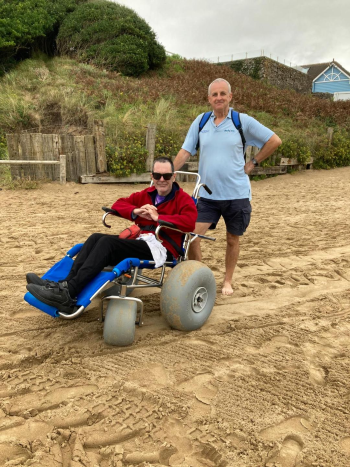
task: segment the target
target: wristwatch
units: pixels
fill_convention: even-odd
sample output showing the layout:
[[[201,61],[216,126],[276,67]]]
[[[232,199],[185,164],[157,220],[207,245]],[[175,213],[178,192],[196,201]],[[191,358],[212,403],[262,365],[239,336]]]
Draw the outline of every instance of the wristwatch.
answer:
[[[253,163],[256,168],[259,164],[258,161],[254,158],[251,159],[251,160]]]

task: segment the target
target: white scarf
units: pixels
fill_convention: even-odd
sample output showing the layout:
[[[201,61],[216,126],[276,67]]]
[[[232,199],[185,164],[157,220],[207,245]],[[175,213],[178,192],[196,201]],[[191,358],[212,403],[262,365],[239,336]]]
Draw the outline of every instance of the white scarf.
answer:
[[[155,268],[157,268],[161,266],[165,263],[167,255],[167,251],[165,247],[157,240],[154,234],[150,233],[144,233],[146,234],[142,234],[136,239],[146,241],[151,251],[153,258],[155,262]]]

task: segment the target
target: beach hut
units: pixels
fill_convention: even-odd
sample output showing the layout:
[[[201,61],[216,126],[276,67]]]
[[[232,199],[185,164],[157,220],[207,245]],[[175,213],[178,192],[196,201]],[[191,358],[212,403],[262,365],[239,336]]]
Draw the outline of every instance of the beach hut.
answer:
[[[336,93],[337,100],[350,98],[350,72],[349,72],[337,62],[333,60],[332,62],[328,63],[311,64],[301,66],[307,70],[307,74],[313,79],[312,90],[313,93],[329,93],[334,95]]]

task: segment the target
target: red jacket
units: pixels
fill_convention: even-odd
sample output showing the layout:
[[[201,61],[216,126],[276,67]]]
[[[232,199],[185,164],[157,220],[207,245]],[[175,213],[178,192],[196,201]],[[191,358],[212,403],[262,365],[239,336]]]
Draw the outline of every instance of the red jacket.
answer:
[[[163,220],[174,224],[179,229],[185,232],[189,232],[194,230],[197,217],[197,210],[193,199],[179,187],[177,183],[174,183],[175,193],[173,198],[158,205],[157,209],[159,216],[159,220]],[[112,209],[117,210],[120,216],[135,222],[141,229],[145,226],[150,225],[158,226],[158,222],[143,218],[139,216],[134,220],[132,217],[132,213],[135,208],[139,208],[146,204],[153,204],[151,193],[157,189],[153,186],[138,192],[134,193],[130,196],[126,198],[120,198],[112,205]],[[182,245],[182,233],[170,229],[162,228],[161,232],[164,230],[176,243],[180,248]],[[176,259],[178,254],[173,246],[166,240],[162,238],[164,247],[171,252]],[[144,230],[145,234],[150,230]]]

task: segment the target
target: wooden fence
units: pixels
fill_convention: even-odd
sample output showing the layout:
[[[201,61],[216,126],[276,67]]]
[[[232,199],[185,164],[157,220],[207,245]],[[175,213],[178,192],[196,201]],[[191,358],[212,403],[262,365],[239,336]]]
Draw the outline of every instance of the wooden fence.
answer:
[[[10,166],[13,178],[24,176],[33,179],[44,179],[59,180],[59,173],[56,167],[43,164],[34,165],[17,165],[21,160],[58,161],[60,153],[67,156],[66,181],[79,181],[83,183],[120,183],[145,182],[149,181],[155,153],[156,133],[156,124],[148,124],[145,144],[148,151],[148,157],[146,163],[146,172],[139,175],[133,174],[127,177],[116,177],[107,173],[107,167],[105,149],[106,144],[103,123],[99,121],[94,121],[94,135],[76,136],[65,134],[56,134],[52,135],[36,133],[30,134],[15,134],[7,135],[7,140],[9,159],[17,162],[16,166]],[[312,168],[313,158],[301,165],[295,158],[282,158],[278,166],[273,160],[270,167],[256,167],[250,175],[275,174],[282,174],[287,172],[288,167],[299,170]],[[246,161],[256,156],[259,148],[248,146],[246,150]],[[198,172],[198,160],[187,164],[183,169],[192,172]],[[332,129],[328,129],[327,133],[330,144],[332,139]],[[182,175],[177,178],[181,181],[186,181],[186,176]]]
[[[44,161],[59,162],[59,155],[66,154],[66,177],[67,181],[79,181],[81,176],[89,174],[94,175],[101,172],[106,172],[107,168],[105,149],[106,144],[104,130],[102,122],[95,120],[93,135],[75,136],[67,134],[49,134],[33,133],[11,134],[6,134],[8,152],[10,161],[16,161],[16,165],[11,165],[11,173],[13,178],[29,178],[33,180],[40,180],[44,179],[55,180],[60,180],[60,173],[55,164],[26,164],[25,161]],[[18,163],[23,160],[23,164]]]

